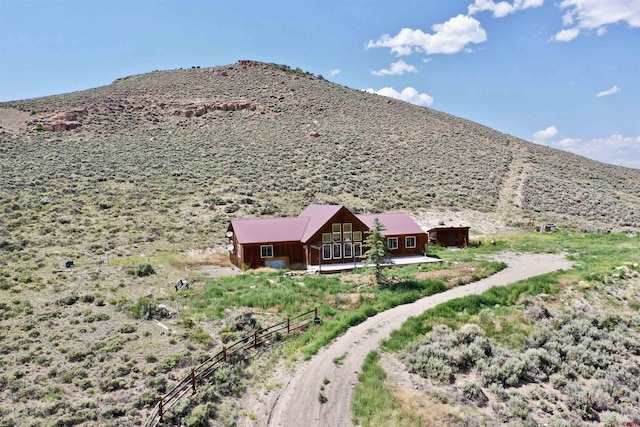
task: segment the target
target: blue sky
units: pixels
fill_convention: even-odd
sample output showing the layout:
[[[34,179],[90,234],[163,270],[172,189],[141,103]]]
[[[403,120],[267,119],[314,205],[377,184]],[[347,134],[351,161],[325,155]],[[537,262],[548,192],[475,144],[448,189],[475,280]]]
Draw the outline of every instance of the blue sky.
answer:
[[[0,0],[0,102],[81,90],[108,84],[119,77],[156,70],[230,64],[240,59],[252,59],[298,67],[343,85],[399,98],[468,119],[527,140],[570,151],[601,161],[640,169],[640,0],[429,0],[417,1],[335,0],[297,1],[140,0],[130,1]]]

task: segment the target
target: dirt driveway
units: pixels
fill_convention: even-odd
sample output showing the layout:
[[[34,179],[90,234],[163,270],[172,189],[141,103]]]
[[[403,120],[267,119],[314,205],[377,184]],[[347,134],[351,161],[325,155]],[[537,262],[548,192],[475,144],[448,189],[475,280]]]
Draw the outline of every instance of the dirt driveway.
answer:
[[[357,378],[366,355],[377,348],[381,340],[387,338],[393,330],[398,329],[409,316],[417,316],[426,310],[451,299],[484,292],[494,286],[504,286],[531,277],[562,269],[571,269],[571,264],[564,256],[553,254],[506,254],[496,258],[509,264],[507,268],[488,278],[419,300],[413,303],[399,306],[381,313],[350,329],[329,346],[324,348],[309,361],[302,365],[279,393],[269,400],[274,403],[272,408],[266,410],[265,419],[259,425],[290,427],[303,426],[307,427],[318,426],[327,427],[352,425],[351,405],[354,389],[358,382]],[[323,395],[328,399],[324,404],[319,401],[320,386],[324,386]],[[339,363],[334,363],[334,359],[341,359]],[[329,384],[324,385],[325,379],[329,380]]]

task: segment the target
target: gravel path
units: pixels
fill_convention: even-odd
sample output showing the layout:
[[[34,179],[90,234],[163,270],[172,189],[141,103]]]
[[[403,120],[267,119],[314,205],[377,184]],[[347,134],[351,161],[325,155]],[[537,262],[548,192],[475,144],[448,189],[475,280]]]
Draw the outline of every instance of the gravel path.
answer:
[[[378,314],[351,328],[331,345],[323,349],[308,362],[301,366],[289,383],[282,390],[269,415],[267,425],[272,427],[319,426],[352,426],[351,405],[354,389],[358,382],[357,378],[366,355],[377,348],[381,340],[388,338],[392,331],[399,328],[410,316],[418,316],[426,310],[451,299],[484,292],[494,286],[504,286],[524,279],[558,270],[571,268],[571,263],[562,256],[554,254],[504,254],[497,259],[508,264],[507,268],[485,279],[419,300],[413,303],[399,306]],[[321,393],[328,399],[323,405],[319,400],[319,394],[325,378],[330,381]],[[344,357],[340,364],[334,363],[334,359]]]

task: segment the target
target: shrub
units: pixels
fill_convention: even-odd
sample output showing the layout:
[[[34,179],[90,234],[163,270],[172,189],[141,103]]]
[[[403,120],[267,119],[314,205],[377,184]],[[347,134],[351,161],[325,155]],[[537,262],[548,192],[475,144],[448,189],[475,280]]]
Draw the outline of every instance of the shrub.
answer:
[[[566,386],[567,398],[567,404],[570,410],[571,410],[578,415],[584,420],[597,420],[598,416],[593,407],[593,402],[590,390],[576,382],[571,382]]]
[[[75,295],[69,295],[71,296],[64,297],[57,300],[56,299],[56,304],[60,306],[66,305],[68,306],[73,305],[80,299],[79,296]]]
[[[187,427],[202,427],[209,426],[209,418],[215,415],[215,408],[213,404],[209,403],[204,403],[206,404],[201,404],[195,407],[187,417],[183,418],[182,423]]]
[[[122,326],[119,331],[122,333],[132,333],[136,332],[136,328],[134,325],[128,324],[126,324]]]
[[[160,306],[154,302],[150,298],[143,297],[139,298],[137,303],[132,306],[132,316],[137,319],[147,320],[156,319],[166,318],[170,316],[169,311],[164,307]]]
[[[245,389],[244,373],[247,363],[246,359],[239,355],[234,355],[229,359],[227,363],[223,365],[215,372],[213,380],[215,389],[220,395],[227,396],[231,395],[236,396],[240,394]]]
[[[136,267],[135,271],[135,275],[138,277],[146,277],[155,274],[155,270],[151,264],[147,262],[148,263],[139,263]]]
[[[482,389],[477,383],[473,382],[465,382],[462,387],[462,392],[465,397],[470,400],[476,402],[479,406],[483,406],[487,404],[488,400],[487,396],[485,394]]]
[[[527,404],[521,395],[517,393],[511,393],[508,401],[507,402],[507,406],[513,415],[522,419],[526,419],[529,416],[530,410]]]

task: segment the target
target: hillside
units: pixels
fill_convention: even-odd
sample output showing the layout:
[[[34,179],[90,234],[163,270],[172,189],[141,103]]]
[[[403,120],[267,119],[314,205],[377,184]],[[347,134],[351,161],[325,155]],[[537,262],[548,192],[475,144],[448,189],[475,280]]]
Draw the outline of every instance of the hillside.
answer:
[[[155,72],[118,79],[111,85],[74,93],[0,104],[1,196],[3,215],[15,210],[15,204],[33,211],[36,222],[44,223],[52,206],[58,206],[56,217],[84,215],[98,228],[119,217],[119,230],[108,230],[115,240],[177,239],[174,231],[219,232],[231,216],[297,214],[310,202],[338,202],[353,208],[373,211],[402,209],[417,212],[438,207],[495,212],[512,223],[552,220],[565,225],[604,227],[640,227],[640,171],[604,164],[527,142],[438,111],[350,89],[289,67],[246,61],[226,66]]]
[[[76,93],[0,104],[0,378],[0,425],[62,425],[113,426],[140,425],[159,395],[167,392],[193,367],[252,329],[255,321],[265,327],[319,306],[328,331],[397,304],[496,272],[498,263],[466,259],[472,251],[509,249],[503,241],[467,251],[441,251],[447,273],[414,268],[389,272],[403,279],[393,291],[373,286],[365,274],[300,278],[265,272],[212,280],[203,278],[198,267],[205,264],[218,274],[226,256],[217,252],[230,218],[244,216],[296,215],[309,203],[339,202],[354,210],[408,210],[425,226],[477,219],[476,233],[493,220],[514,225],[545,221],[596,229],[640,228],[640,171],[612,166],[526,142],[454,116],[341,86],[304,72],[272,64],[241,62],[227,66],[155,72],[119,79],[110,85]],[[197,416],[216,418],[216,425],[236,425],[242,392],[261,376],[245,374],[245,369],[271,368],[276,358],[300,352],[301,343],[292,339],[291,347],[263,353],[255,368],[239,364],[220,371],[215,383],[175,410],[174,419],[185,418],[183,425],[203,425]],[[536,251],[569,252],[585,265],[603,261],[602,272],[627,261],[637,264],[637,240],[632,233],[604,236],[564,232],[552,234],[533,233]],[[593,269],[568,279],[567,287],[583,279],[598,283],[605,274]],[[593,239],[595,248],[587,251],[571,240]],[[279,380],[266,378],[265,393],[280,389]],[[180,292],[172,286],[182,278],[192,286]],[[253,426],[256,413],[249,411],[242,414]],[[521,253],[532,249],[525,245],[513,248]],[[332,339],[323,333],[313,339]]]

